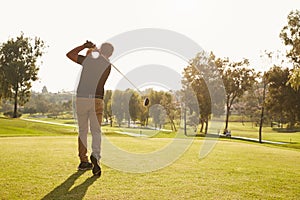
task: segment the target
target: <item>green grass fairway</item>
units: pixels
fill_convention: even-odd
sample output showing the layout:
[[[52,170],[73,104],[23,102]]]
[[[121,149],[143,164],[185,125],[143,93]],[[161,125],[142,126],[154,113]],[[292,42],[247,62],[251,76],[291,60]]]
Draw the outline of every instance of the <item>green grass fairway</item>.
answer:
[[[98,180],[91,178],[91,172],[79,173],[75,170],[78,164],[76,156],[77,141],[75,136],[57,136],[55,137],[10,137],[0,138],[1,157],[0,164],[0,189],[1,199],[46,199],[167,199],[297,199],[300,194],[300,152],[296,151],[269,147],[256,144],[220,141],[210,155],[202,160],[198,160],[198,154],[202,141],[196,140],[188,151],[177,161],[164,169],[151,173],[137,174],[125,173],[103,166],[103,176]],[[136,139],[128,137],[111,137],[116,142],[124,142],[130,148]],[[151,145],[144,146],[144,148],[152,148],[158,143],[165,142],[160,139],[151,139]]]
[[[99,179],[91,178],[91,171],[83,173],[77,171],[78,162],[77,153],[77,139],[76,130],[71,127],[25,121],[18,119],[12,119],[0,118],[0,165],[0,199],[42,199],[46,200],[53,199],[99,199],[298,199],[300,195],[300,151],[289,145],[268,145],[231,140],[219,140],[212,152],[204,159],[200,160],[198,157],[200,148],[203,143],[203,138],[197,138],[188,150],[176,162],[165,168],[151,173],[134,174],[121,172],[103,165],[103,176]],[[111,142],[120,148],[130,152],[143,153],[151,152],[159,149],[170,142],[171,138],[154,138],[149,139],[121,136],[111,133],[119,128],[102,127],[110,134],[106,134]],[[299,145],[299,133],[291,133],[296,145]],[[242,127],[232,122],[232,126],[237,134]],[[286,133],[278,133],[278,140],[286,140]],[[255,130],[248,127],[248,136],[255,136]],[[275,135],[271,131],[264,134],[272,134],[272,140]],[[175,134],[165,133],[167,137]],[[132,131],[126,128],[122,131]],[[247,133],[241,132],[244,137]]]
[[[250,143],[231,140],[220,140],[210,154],[201,161],[198,157],[200,148],[203,143],[203,139],[196,139],[188,150],[178,160],[167,167],[151,173],[136,174],[117,171],[102,164],[103,174],[100,179],[91,178],[91,170],[84,173],[77,172],[78,161],[77,154],[77,137],[74,133],[72,128],[53,125],[15,120],[0,119],[1,135],[7,137],[0,137],[0,196],[0,200],[23,199],[42,199],[46,200],[53,199],[130,199],[285,199],[300,199],[300,150],[254,143]],[[128,137],[120,137],[113,134],[107,136],[110,140],[121,148],[133,152],[148,152],[160,148],[169,142],[171,138],[154,138],[148,139]],[[31,137],[24,137],[23,134]]]
[[[300,149],[300,132],[285,133],[281,133],[273,130],[272,129],[271,127],[263,127],[262,138],[264,140],[276,141],[281,142],[287,143],[286,145],[282,145],[287,147],[292,148]],[[239,136],[253,138],[258,138],[258,127],[252,126],[252,123],[248,122],[244,123],[244,125],[241,124],[243,123],[237,122],[230,122],[229,124],[229,128],[232,132],[233,137],[234,136]]]
[[[18,119],[11,119],[0,117],[0,137],[22,136],[46,136],[73,135],[77,134],[75,128],[63,126],[59,126],[34,122],[25,121]]]

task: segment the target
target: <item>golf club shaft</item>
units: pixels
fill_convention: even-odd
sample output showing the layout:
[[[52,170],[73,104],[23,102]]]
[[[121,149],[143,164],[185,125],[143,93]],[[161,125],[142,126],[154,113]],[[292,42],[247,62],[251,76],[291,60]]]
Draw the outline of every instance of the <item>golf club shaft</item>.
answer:
[[[114,64],[112,64],[104,55],[103,56],[99,50],[98,53],[108,62],[109,62],[112,67],[114,67],[115,71],[116,70],[129,82],[140,94],[141,95],[143,96],[143,94],[134,83],[129,80]]]
[[[118,71],[132,86],[143,96],[143,93],[136,87],[138,86],[134,86],[136,85],[128,79],[114,64],[110,63],[113,68],[114,66],[114,69]]]

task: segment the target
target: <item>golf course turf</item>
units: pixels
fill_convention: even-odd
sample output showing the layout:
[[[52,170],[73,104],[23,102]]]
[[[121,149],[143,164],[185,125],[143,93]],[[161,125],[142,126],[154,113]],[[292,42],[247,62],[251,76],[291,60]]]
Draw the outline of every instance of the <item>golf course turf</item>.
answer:
[[[78,161],[77,154],[77,136],[72,127],[63,127],[56,125],[38,124],[16,120],[0,119],[0,157],[0,181],[0,199],[300,199],[300,150],[277,145],[270,145],[231,140],[219,140],[208,156],[203,159],[199,159],[199,152],[204,139],[195,139],[190,147],[177,161],[162,169],[149,173],[127,173],[115,170],[102,163],[103,175],[98,179],[93,178],[91,171],[83,172],[77,172]],[[127,136],[118,136],[113,134],[108,136],[111,141],[127,151],[138,152],[139,148],[143,147],[142,152],[150,152],[168,143],[172,138],[151,138],[146,140]]]

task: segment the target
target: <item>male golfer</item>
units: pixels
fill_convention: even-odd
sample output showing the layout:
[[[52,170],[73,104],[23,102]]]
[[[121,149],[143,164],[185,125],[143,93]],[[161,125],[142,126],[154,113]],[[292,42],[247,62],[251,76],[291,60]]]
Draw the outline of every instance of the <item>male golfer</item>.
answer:
[[[73,49],[67,53],[67,57],[76,63],[82,65],[82,69],[76,95],[76,111],[79,129],[78,147],[80,162],[77,170],[86,170],[93,169],[92,171],[94,175],[100,177],[101,173],[100,161],[101,155],[101,124],[103,112],[103,107],[104,85],[110,73],[111,66],[108,60],[113,52],[113,46],[109,43],[103,43],[99,49],[91,42],[87,41],[86,43]],[[92,135],[92,152],[90,157],[91,163],[89,162],[87,154],[87,135],[89,128]],[[88,49],[86,56],[80,55],[79,54],[83,49]]]

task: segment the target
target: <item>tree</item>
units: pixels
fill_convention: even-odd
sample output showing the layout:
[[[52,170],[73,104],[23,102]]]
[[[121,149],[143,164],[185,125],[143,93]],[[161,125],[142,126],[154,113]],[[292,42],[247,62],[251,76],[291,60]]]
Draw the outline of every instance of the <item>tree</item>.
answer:
[[[211,112],[211,108],[210,95],[206,83],[204,79],[204,74],[206,73],[205,69],[207,65],[207,61],[208,57],[205,52],[201,52],[196,55],[196,57],[191,60],[189,65],[184,70],[184,78],[182,82],[185,86],[185,91],[184,93],[186,102],[185,103],[188,109],[188,114],[193,115],[194,112],[196,112],[196,117],[198,114],[198,123],[200,120],[201,124],[200,132],[202,132],[205,123],[206,127],[204,132],[207,133],[208,124],[208,120],[210,117]],[[188,121],[192,124],[189,124],[197,127],[195,117],[191,118],[186,116],[187,115],[185,112],[185,118],[192,119],[192,121]],[[197,101],[192,101],[196,98]],[[201,111],[199,112],[196,111]]]
[[[198,101],[194,91],[193,90],[188,81],[184,78],[182,81],[183,87],[184,88],[180,91],[178,96],[180,97],[181,103],[181,109],[183,113],[183,124],[184,134],[187,135],[187,125],[190,125],[196,127],[199,125],[200,118],[199,107]],[[201,125],[201,130],[203,127],[203,122]],[[193,117],[190,116],[192,115]]]
[[[141,124],[141,126],[146,126],[148,125],[149,111],[149,106],[146,107],[141,104],[139,104],[139,110],[138,119],[140,120]],[[141,101],[142,101],[141,97],[139,97]]]
[[[35,98],[35,100],[36,112],[38,113],[42,113],[42,115],[43,115],[49,111],[50,109],[50,107],[51,103],[46,99],[44,95],[40,94]]]
[[[183,76],[182,84],[184,85],[184,93],[185,104],[189,109],[190,113],[188,114],[193,115],[193,111],[194,112],[199,115],[199,120],[201,124],[200,132],[204,132],[206,134],[208,130],[208,122],[211,118],[212,114],[216,116],[223,113],[224,106],[222,96],[223,92],[222,91],[222,81],[220,81],[220,75],[218,69],[215,65],[215,56],[212,52],[209,54],[203,51],[197,54],[196,57],[191,60],[189,65],[184,69]],[[196,122],[196,116],[191,116],[191,121]],[[197,100],[195,103],[195,95]]]
[[[237,62],[232,62],[227,58],[223,59],[219,58],[215,61],[216,65],[219,69],[222,77],[226,92],[226,112],[225,129],[228,129],[228,123],[230,114],[230,110],[234,102],[239,98],[247,91],[252,88],[252,87],[256,81],[258,74],[252,69],[247,68],[248,64],[249,66],[249,61],[246,59],[241,60],[243,61]]]
[[[13,106],[10,101],[3,99],[2,98],[0,105],[1,103],[1,107],[0,111],[4,113],[5,112],[11,111],[11,110]]]
[[[122,93],[122,105],[125,119],[127,120],[127,126],[130,127],[131,120],[130,109],[130,99],[133,94],[133,90],[129,89],[127,89],[123,92]]]
[[[63,111],[72,111],[72,107],[73,109],[72,104],[72,100],[67,100],[69,101],[62,102],[62,105]]]
[[[111,106],[112,98],[112,90],[107,90],[105,91],[104,102],[104,117],[106,121],[106,122],[110,121],[110,125],[112,128],[113,121],[112,110]]]
[[[39,38],[32,39],[24,36],[23,32],[22,34],[15,39],[10,39],[5,43],[2,44],[0,50],[0,61],[1,91],[1,96],[5,98],[12,99],[14,102],[14,111],[13,117],[16,118],[17,116],[17,109],[18,105],[22,105],[28,101],[30,96],[31,83],[39,78],[37,75],[39,68],[37,65],[37,60],[43,55],[43,51],[45,47],[44,42]]]
[[[290,12],[287,18],[288,22],[288,24],[282,28],[280,35],[280,37],[283,41],[286,46],[291,47],[287,50],[287,54],[286,56],[290,59],[293,64],[294,68],[289,78],[289,82],[294,89],[298,90],[300,87],[300,12],[299,10],[295,10]]]
[[[43,86],[42,91],[43,94],[48,94],[48,90],[46,86]]]
[[[1,101],[4,93],[4,89],[5,87],[6,89],[5,84],[7,84],[7,82],[5,80],[4,72],[2,68],[1,63],[0,64],[0,101]]]
[[[149,94],[150,103],[149,106],[150,107],[149,114],[152,118],[153,122],[155,126],[156,129],[157,127],[157,125],[161,125],[164,123],[164,119],[163,122],[161,121],[163,117],[160,115],[165,115],[165,113],[164,108],[160,105],[161,99],[162,101],[162,97],[164,93],[165,92],[159,91],[160,92],[152,90],[151,90]]]
[[[54,117],[56,119],[60,114],[60,113],[64,111],[63,104],[59,103],[53,103],[49,105],[48,104],[49,109],[48,112],[49,110],[51,114],[50,116]]]
[[[170,122],[171,128],[172,130],[176,132],[177,130],[174,122],[176,115],[176,105],[174,103],[173,97],[171,93],[166,93],[166,91],[163,95],[161,100],[160,103],[164,108],[167,116],[168,116]]]
[[[157,128],[159,125],[159,128],[162,128],[162,126],[165,122],[166,114],[166,112],[162,105],[158,104],[156,104],[152,106],[151,107],[149,111],[149,113],[152,118],[155,128]]]
[[[136,122],[141,111],[141,100],[138,93],[134,91],[133,90],[131,97],[130,95],[129,106],[129,110],[130,116],[132,120],[135,124],[135,120]]]
[[[262,78],[263,91],[262,94],[261,111],[261,114],[259,126],[259,142],[262,143],[262,130],[264,121],[265,113],[264,114],[265,106],[265,100],[267,85],[268,84],[267,79],[268,74],[264,73],[263,77]]]
[[[288,82],[291,86],[293,89],[298,90],[299,90],[300,86],[300,68],[294,68],[292,71],[291,75],[289,76],[289,80]]]
[[[262,143],[262,134],[263,126],[265,118],[266,96],[268,82],[268,78],[269,74],[265,72],[263,72],[263,74],[261,78],[262,79],[261,83],[262,87],[262,95],[259,96],[262,98],[259,98],[261,110],[260,114],[259,127],[259,142]],[[273,58],[275,57],[274,52],[269,52],[265,50],[264,53],[264,55],[261,55],[261,58],[267,58],[268,62],[273,60],[274,63],[274,59]],[[278,53],[279,53],[278,51],[276,57],[278,58],[276,59],[277,61],[279,57]],[[284,60],[281,60],[281,64],[283,64]]]
[[[277,66],[272,67],[267,73],[267,81],[269,86],[268,89],[268,94],[266,98],[266,106],[269,111],[276,120],[277,118],[279,122],[282,123],[288,122],[290,128],[293,128],[296,122],[296,121],[300,119],[300,91],[294,90],[291,86],[287,84],[291,70],[287,68],[284,68]]]
[[[115,90],[113,93],[112,98],[112,107],[111,107],[113,115],[116,117],[116,120],[119,126],[120,127],[124,118],[124,114],[123,97],[123,92],[119,90]]]
[[[253,124],[258,122],[260,118],[259,114],[261,113],[261,107],[263,100],[262,101],[264,84],[262,83],[258,83],[258,82],[254,84],[254,85],[250,90],[246,91],[242,97],[240,99],[240,106],[242,109],[242,113],[240,114],[244,115],[251,120],[253,127]]]

